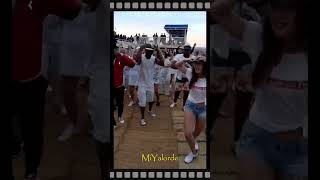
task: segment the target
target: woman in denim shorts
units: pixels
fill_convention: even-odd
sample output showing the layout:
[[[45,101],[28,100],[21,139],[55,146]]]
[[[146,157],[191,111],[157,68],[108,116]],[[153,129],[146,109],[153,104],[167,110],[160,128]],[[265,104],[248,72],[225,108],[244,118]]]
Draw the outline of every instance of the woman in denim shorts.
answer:
[[[193,159],[197,157],[199,150],[199,146],[196,139],[205,128],[206,120],[206,88],[207,84],[206,79],[206,58],[202,56],[198,56],[195,60],[191,60],[192,68],[188,68],[184,65],[186,61],[191,61],[189,60],[184,60],[176,63],[176,67],[183,73],[185,74],[188,79],[189,83],[189,87],[190,91],[184,108],[184,130],[185,136],[191,150],[191,152],[185,157],[184,162],[187,163],[192,163]]]
[[[302,0],[270,0],[269,5],[270,11],[263,24],[245,20],[231,13],[232,5],[232,0],[216,0],[212,5],[212,10],[210,13],[217,23],[221,25],[235,37],[242,41],[243,50],[249,54],[251,59],[256,66],[252,75],[252,82],[255,89],[255,101],[250,112],[249,118],[243,128],[240,143],[237,149],[237,154],[239,161],[239,175],[241,180],[285,180],[308,179],[308,138],[304,132],[307,128],[308,106],[308,60],[307,29],[305,12],[306,8],[306,1]]]

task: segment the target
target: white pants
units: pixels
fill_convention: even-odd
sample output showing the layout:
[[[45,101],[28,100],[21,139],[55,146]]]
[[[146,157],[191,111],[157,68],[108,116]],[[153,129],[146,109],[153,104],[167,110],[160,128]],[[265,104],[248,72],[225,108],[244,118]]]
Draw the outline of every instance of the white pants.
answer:
[[[147,103],[155,101],[154,100],[154,88],[148,88],[142,87],[138,87],[138,92],[139,106],[141,107],[145,107]]]

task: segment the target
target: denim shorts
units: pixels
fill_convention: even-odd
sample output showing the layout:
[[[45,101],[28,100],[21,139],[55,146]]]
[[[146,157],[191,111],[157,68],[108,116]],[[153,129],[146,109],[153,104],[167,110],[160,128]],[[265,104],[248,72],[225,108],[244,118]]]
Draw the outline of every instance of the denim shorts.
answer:
[[[184,111],[191,112],[195,115],[196,119],[206,120],[206,106],[199,107],[196,103],[190,102],[192,101],[187,100],[185,105],[184,107]]]
[[[243,129],[239,144],[237,148],[237,152],[240,157],[242,153],[246,154],[250,153],[251,157],[255,156],[260,160],[273,168],[277,172],[286,177],[296,177],[294,178],[308,177],[308,139],[294,140],[286,141],[278,139],[271,133],[249,121],[247,121],[244,126]]]

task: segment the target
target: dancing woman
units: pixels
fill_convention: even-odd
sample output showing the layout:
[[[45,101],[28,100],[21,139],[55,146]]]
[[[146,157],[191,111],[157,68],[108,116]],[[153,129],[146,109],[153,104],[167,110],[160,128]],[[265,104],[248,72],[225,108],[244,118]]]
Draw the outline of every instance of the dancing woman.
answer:
[[[302,135],[307,123],[308,108],[307,103],[308,96],[307,92],[308,88],[308,57],[306,13],[305,13],[307,1],[301,0],[270,0],[269,3],[270,12],[262,24],[257,22],[247,21],[232,13],[231,10],[234,2],[230,0],[218,0],[213,2],[211,16],[232,35],[242,41],[243,48],[250,55],[253,62],[256,66],[252,76],[253,82],[255,89],[255,101],[251,109],[249,117],[243,129],[237,154],[240,161],[240,179],[249,180],[302,179],[308,178],[308,139]]]
[[[206,122],[206,89],[207,85],[206,78],[206,57],[201,56],[192,61],[192,68],[187,68],[185,65],[186,62],[191,60],[184,60],[177,63],[175,65],[178,69],[180,71],[185,74],[189,81],[189,86],[190,92],[187,99],[184,109],[184,133],[187,141],[191,150],[191,152],[185,157],[184,162],[187,163],[192,163],[193,159],[197,157],[199,150],[199,146],[196,139],[205,128]]]

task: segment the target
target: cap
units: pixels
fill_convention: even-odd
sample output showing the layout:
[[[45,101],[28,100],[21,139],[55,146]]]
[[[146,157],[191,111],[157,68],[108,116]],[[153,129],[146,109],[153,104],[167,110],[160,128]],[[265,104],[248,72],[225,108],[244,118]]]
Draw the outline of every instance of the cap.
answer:
[[[188,47],[189,48],[191,48],[191,45],[189,44],[185,44],[183,47],[184,49]]]
[[[200,56],[202,55],[198,56],[194,59],[192,61],[194,62],[198,62],[203,61],[201,62],[206,62],[206,56]]]
[[[151,44],[146,44],[145,47],[146,50],[153,51],[154,50]]]

